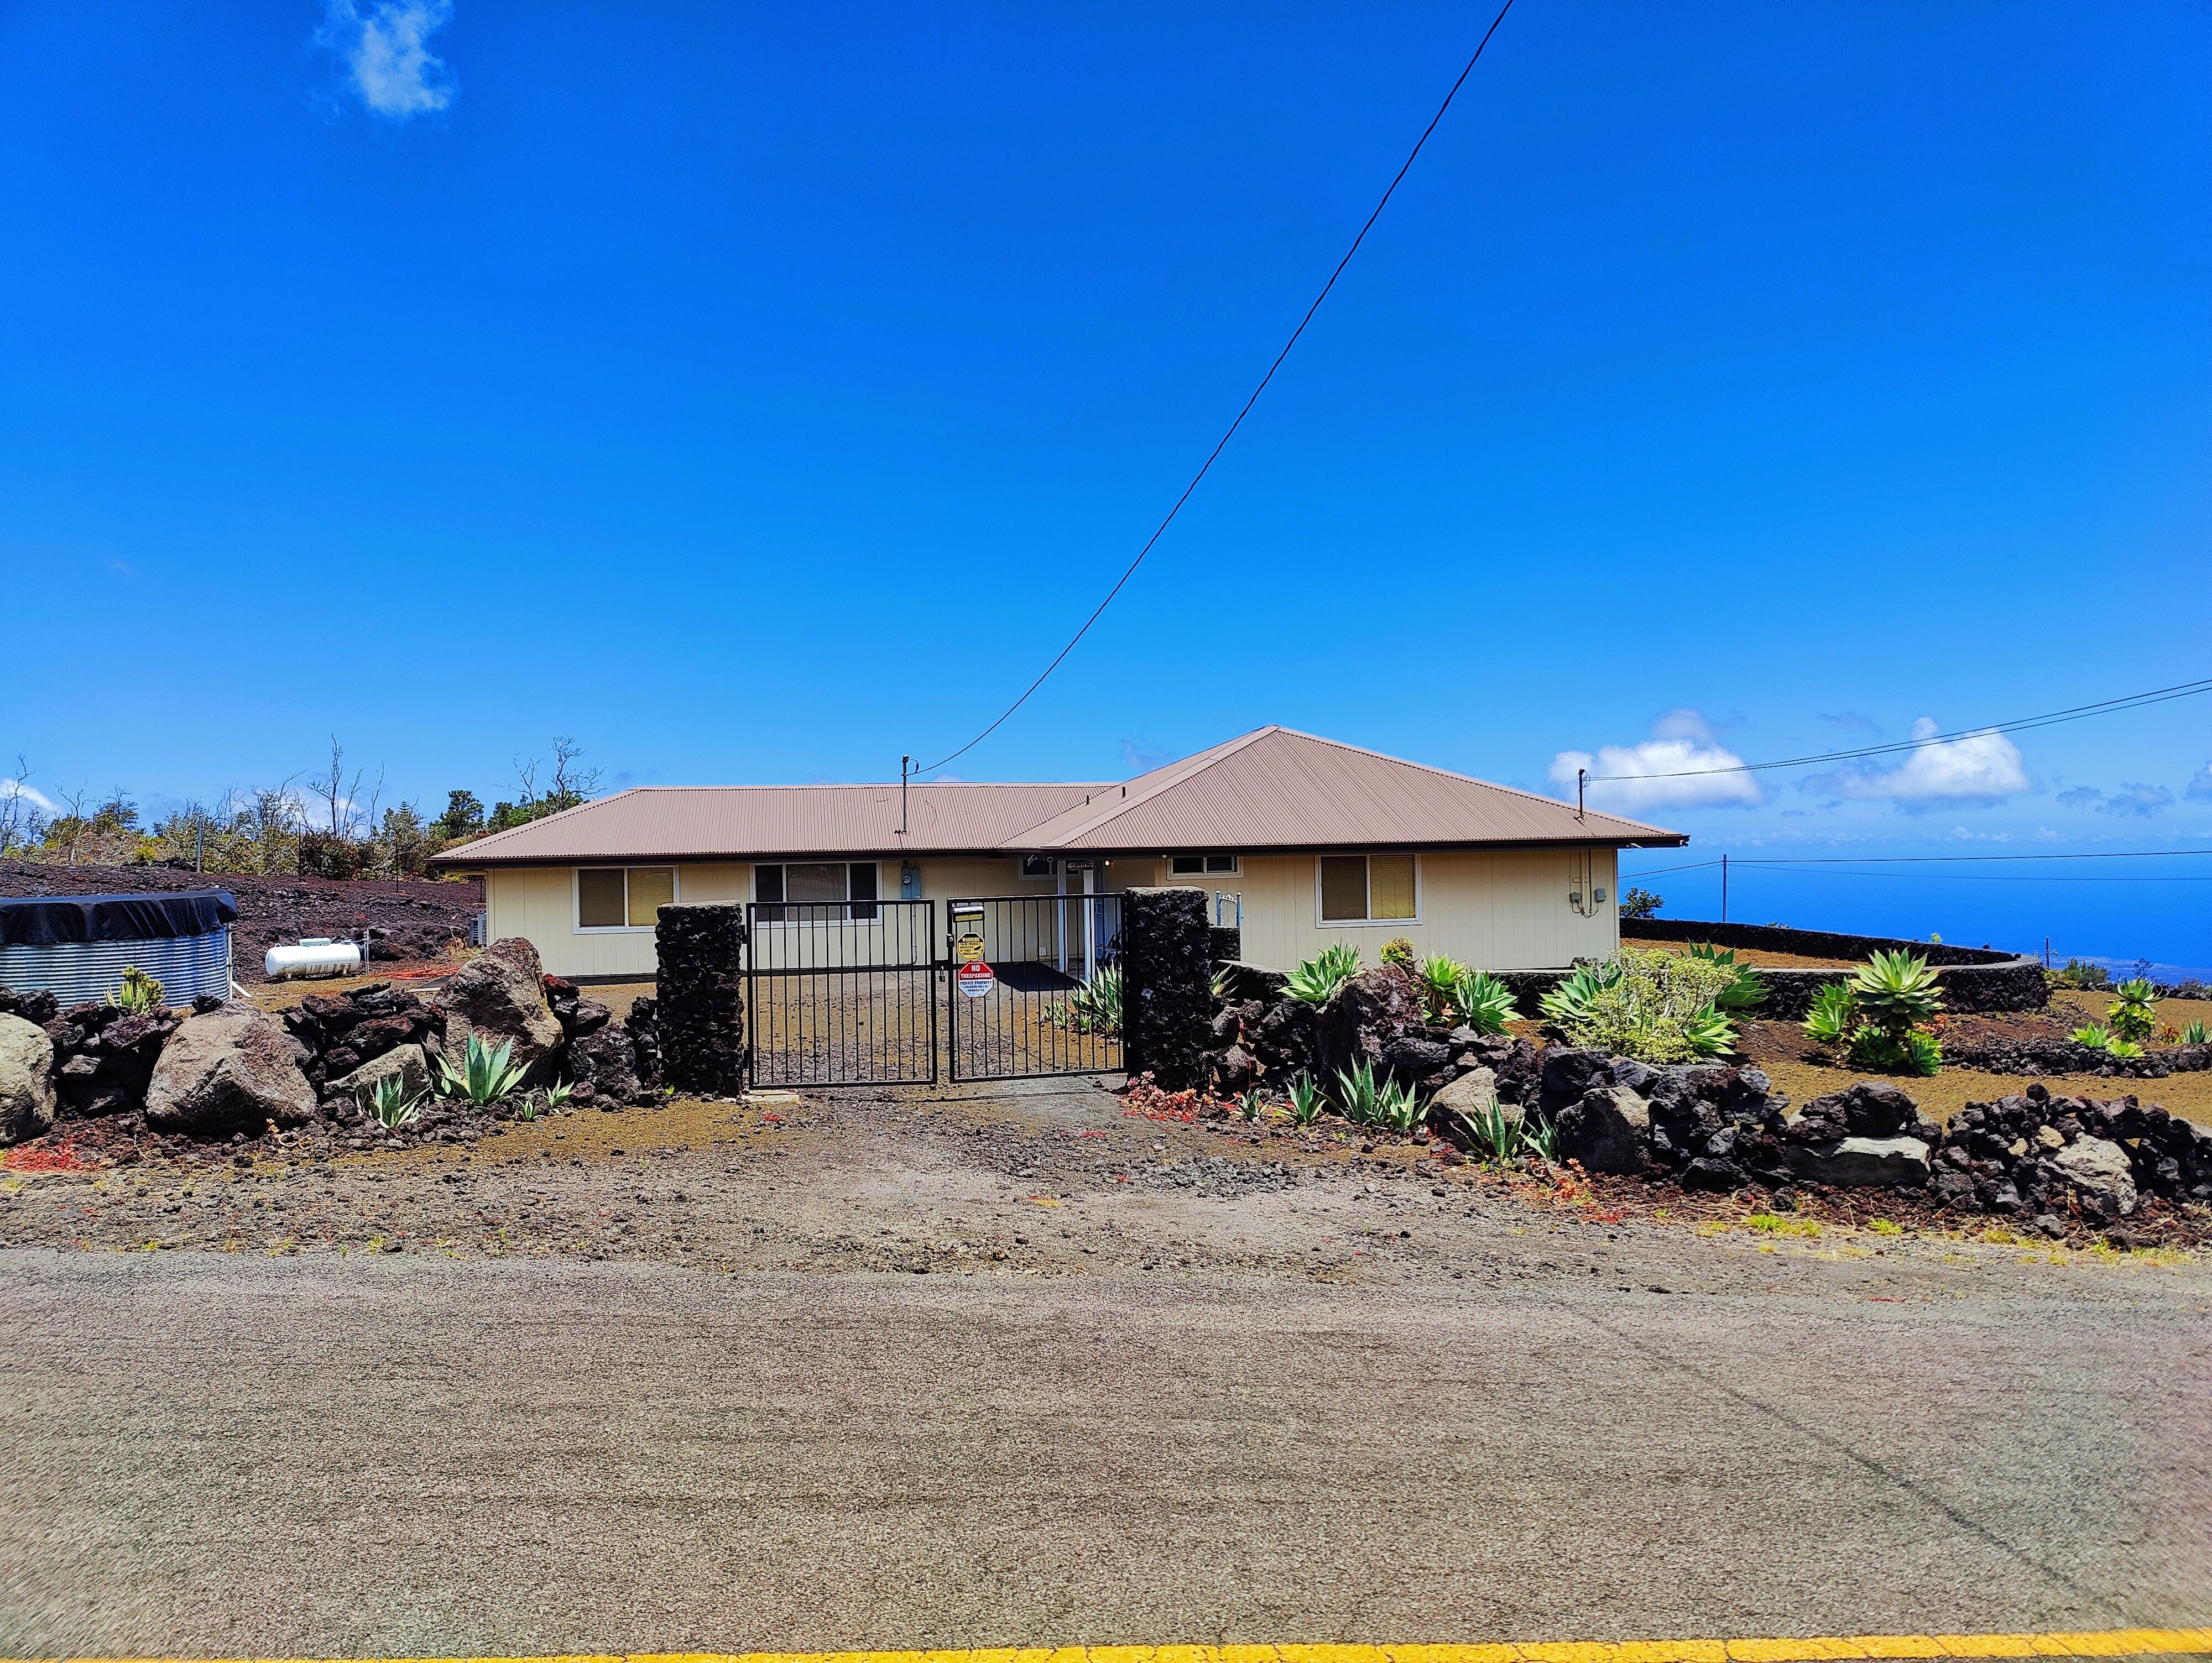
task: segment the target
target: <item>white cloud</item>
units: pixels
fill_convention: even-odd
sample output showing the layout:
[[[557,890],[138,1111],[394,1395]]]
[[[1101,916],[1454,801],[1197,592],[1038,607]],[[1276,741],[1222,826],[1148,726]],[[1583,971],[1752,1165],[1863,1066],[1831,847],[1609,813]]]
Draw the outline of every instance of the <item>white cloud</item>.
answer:
[[[1600,782],[1588,786],[1585,799],[1593,806],[1634,813],[1667,807],[1753,806],[1763,801],[1758,783],[1748,773],[1718,771],[1741,768],[1743,759],[1718,743],[1705,718],[1694,709],[1680,708],[1666,713],[1652,726],[1650,738],[1631,746],[1603,745],[1594,754],[1568,750],[1556,754],[1548,773],[1553,784],[1571,795],[1581,768]]]
[[[1909,811],[1924,810],[1939,805],[1991,804],[2032,788],[2018,748],[2001,732],[1985,731],[1945,742],[1932,742],[1940,727],[1931,717],[1922,717],[1914,722],[1911,737],[1919,742],[1901,765],[1893,768],[1863,768],[1818,775],[1802,781],[1801,789],[1831,796],[1863,800],[1890,800]]]
[[[400,120],[446,109],[453,99],[453,88],[443,62],[428,50],[427,40],[451,17],[452,0],[377,0],[365,16],[352,0],[326,0],[325,20],[313,42],[337,54],[362,102],[374,112]]]
[[[2192,800],[2212,800],[2212,762],[2208,762],[2190,780],[2185,789],[2185,796]]]
[[[59,812],[58,804],[33,788],[15,779],[0,778],[0,803],[21,800],[49,815]]]
[[[2172,792],[2164,786],[2137,782],[2124,782],[2119,789],[2098,805],[2098,812],[2112,815],[2148,818],[2158,815],[2174,800]]]

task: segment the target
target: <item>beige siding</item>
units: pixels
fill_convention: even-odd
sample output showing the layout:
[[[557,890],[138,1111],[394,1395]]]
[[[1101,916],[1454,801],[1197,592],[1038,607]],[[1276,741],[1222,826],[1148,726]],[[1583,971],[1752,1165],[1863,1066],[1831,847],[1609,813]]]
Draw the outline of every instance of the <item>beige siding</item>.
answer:
[[[492,939],[522,935],[536,944],[548,973],[568,977],[653,978],[658,967],[651,929],[583,932],[576,928],[574,867],[492,868],[487,874],[487,908]],[[921,873],[921,898],[942,902],[951,898],[1054,895],[1055,878],[1022,879],[1018,859],[922,858],[913,862]],[[751,865],[742,862],[678,866],[677,898],[683,902],[749,901],[754,898]],[[987,953],[994,961],[1055,956],[1059,946],[1049,909],[1040,909],[1042,929],[1025,932],[1019,940],[1000,940],[996,927],[988,931]],[[772,939],[763,932],[762,964],[796,963],[801,952],[809,962],[831,962],[854,943],[798,942],[796,932]],[[1117,862],[1093,880],[1100,892],[1151,877],[1150,862]],[[889,857],[879,863],[878,895],[887,901],[899,898],[901,861]],[[1071,947],[1079,943],[1082,916],[1073,903],[1067,909]],[[940,937],[949,923],[942,904],[936,910],[935,926]],[[1069,875],[1070,890],[1080,895],[1080,875]],[[941,943],[931,942],[929,950],[941,953]]]
[[[573,978],[609,976],[647,980],[655,975],[657,964],[652,929],[584,932],[576,928],[574,869],[568,866],[491,869],[486,875],[488,924],[492,939],[521,936],[533,942],[549,974]],[[685,865],[678,868],[677,896],[682,901],[742,901],[750,898],[750,869],[741,864]]]
[[[1245,856],[1240,874],[1175,880],[1158,863],[1158,881],[1202,889],[1210,900],[1216,892],[1243,897],[1243,958],[1271,968],[1288,969],[1340,939],[1359,947],[1364,962],[1372,965],[1387,940],[1404,935],[1422,956],[1439,952],[1486,970],[1550,968],[1612,952],[1619,942],[1613,850],[1429,853],[1418,857],[1419,920],[1350,926],[1320,923],[1316,856]],[[1607,898],[1595,906],[1584,889],[1585,918],[1567,899],[1586,869]]]

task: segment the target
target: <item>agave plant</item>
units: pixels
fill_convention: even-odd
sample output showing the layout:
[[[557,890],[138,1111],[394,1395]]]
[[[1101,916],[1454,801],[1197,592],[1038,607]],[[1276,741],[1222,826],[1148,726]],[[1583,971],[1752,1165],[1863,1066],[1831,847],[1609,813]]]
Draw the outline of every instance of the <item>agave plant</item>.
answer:
[[[1421,989],[1426,1019],[1432,1023],[1443,1023],[1449,1010],[1455,1004],[1458,984],[1468,973],[1467,967],[1444,955],[1432,955],[1420,960],[1413,971]]]
[[[1540,1008],[1548,1021],[1565,1025],[1587,1019],[1593,999],[1619,983],[1624,972],[1618,963],[1578,964],[1566,979],[1539,998]]]
[[[2112,1034],[2123,1041],[2140,1041],[2148,1038],[2155,1030],[2158,1023],[2153,1006],[2155,996],[2153,986],[2147,979],[2136,978],[2120,983],[2114,990],[2118,1000],[2106,1011],[2106,1023]]]
[[[1255,1087],[1237,1096],[1237,1100],[1240,1116],[1246,1123],[1256,1123],[1260,1120],[1264,1103],[1264,1095],[1259,1088]]]
[[[1298,1127],[1308,1127],[1317,1119],[1326,1105],[1324,1095],[1307,1074],[1301,1072],[1288,1086],[1288,1105],[1292,1123]]]
[[[1893,1035],[1870,1024],[1862,1025],[1852,1036],[1847,1057],[1853,1065],[1872,1071],[1930,1077],[1941,1071],[1942,1057],[1940,1041],[1930,1033],[1911,1029],[1900,1035]]]
[[[1373,1124],[1401,1137],[1411,1134],[1419,1125],[1423,1116],[1423,1105],[1416,1089],[1390,1078],[1377,1089]]]
[[[420,1119],[421,1096],[409,1096],[404,1079],[396,1074],[387,1074],[377,1079],[362,1105],[364,1111],[383,1128],[392,1129],[414,1123]]]
[[[1454,986],[1453,1003],[1462,1021],[1481,1035],[1502,1035],[1508,1023],[1517,1020],[1519,1016],[1511,990],[1501,980],[1481,970],[1467,970]]]
[[[481,1107],[502,1101],[514,1090],[528,1071],[526,1065],[511,1063],[512,1041],[502,1041],[495,1048],[485,1047],[480,1036],[472,1032],[467,1035],[463,1065],[458,1068],[441,1053],[435,1054],[441,1095],[463,1097]]]
[[[557,1080],[545,1091],[546,1108],[556,1112],[564,1110],[573,1096],[574,1088],[573,1083]]]
[[[2105,1048],[2107,1054],[2116,1059],[2139,1059],[2144,1055],[2144,1049],[2142,1045],[2116,1035],[2108,1040]]]
[[[1110,1035],[1121,1033],[1123,1014],[1123,982],[1118,965],[1097,968],[1087,982],[1079,986],[1047,1012],[1047,1019],[1073,1032]]]
[[[1346,1120],[1358,1126],[1370,1126],[1376,1122],[1381,1096],[1371,1064],[1364,1059],[1355,1064],[1351,1071],[1337,1073],[1336,1106]]]
[[[2113,1036],[2103,1023],[2091,1022],[2072,1031],[2069,1036],[2074,1042],[2094,1048],[2103,1049],[2109,1044]]]
[[[2203,1020],[2198,1019],[2189,1023],[2181,1031],[2180,1042],[2185,1045],[2198,1046],[2212,1042],[2212,1039],[2208,1039],[2207,1025]]]
[[[1467,1126],[1476,1152],[1486,1158],[1508,1162],[1520,1156],[1528,1141],[1526,1132],[1527,1120],[1523,1113],[1496,1101],[1460,1118]]]
[[[1849,986],[1838,982],[1822,986],[1813,999],[1803,1025],[1806,1035],[1818,1045],[1840,1045],[1848,1042],[1858,1024],[1858,1012]]]
[[[1225,1001],[1228,996],[1231,972],[1225,967],[1213,970],[1208,980],[1212,997],[1217,1004]]]
[[[1703,1059],[1727,1054],[1734,1048],[1736,1035],[1734,1020],[1711,1003],[1685,1019],[1681,1029],[1684,1041],[1693,1057]]]
[[[1359,966],[1358,948],[1345,942],[1327,946],[1316,957],[1304,961],[1289,975],[1285,990],[1292,997],[1314,1004],[1324,1004],[1337,987],[1358,974]]]
[[[1722,1010],[1753,1010],[1764,1003],[1767,994],[1764,982],[1753,967],[1737,962],[1735,949],[1718,949],[1711,944],[1690,944],[1686,950],[1687,956],[1735,972],[1735,978],[1715,996],[1715,1004]]]
[[[1943,1008],[1937,973],[1924,960],[1900,950],[1888,952],[1876,951],[1854,972],[1849,984],[1856,1006],[1866,1022],[1895,1039],[1932,1017]]]
[[[141,1014],[158,1010],[163,1003],[165,990],[163,983],[135,966],[125,968],[119,986],[112,991],[109,997],[110,1004],[129,1014]]]

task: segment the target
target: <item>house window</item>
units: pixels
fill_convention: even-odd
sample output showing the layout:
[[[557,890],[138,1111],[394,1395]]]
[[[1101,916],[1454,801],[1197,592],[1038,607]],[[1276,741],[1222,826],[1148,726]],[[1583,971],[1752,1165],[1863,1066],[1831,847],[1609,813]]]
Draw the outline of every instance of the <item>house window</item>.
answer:
[[[673,867],[641,868],[579,868],[576,874],[576,927],[580,930],[639,930],[653,928],[659,907],[674,903],[676,897],[676,874]]]
[[[1176,855],[1170,857],[1170,876],[1174,877],[1203,877],[1212,875],[1236,875],[1238,871],[1238,857],[1233,853],[1207,853]]]
[[[755,901],[762,903],[757,916],[762,922],[872,921],[878,916],[878,866],[873,861],[757,865],[754,869]]]
[[[1320,921],[1323,924],[1361,924],[1412,921],[1418,918],[1416,857],[1409,855],[1326,856],[1319,858],[1317,882]]]
[[[1039,855],[1030,855],[1021,858],[1021,877],[1027,879],[1055,877],[1058,872],[1058,862],[1056,858]]]

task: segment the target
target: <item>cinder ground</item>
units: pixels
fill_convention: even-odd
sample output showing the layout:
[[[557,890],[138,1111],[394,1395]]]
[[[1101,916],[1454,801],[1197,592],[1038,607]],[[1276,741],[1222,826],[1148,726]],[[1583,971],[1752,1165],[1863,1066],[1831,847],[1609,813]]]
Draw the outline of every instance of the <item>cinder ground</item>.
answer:
[[[21,1180],[1,1208],[0,1654],[366,1655],[1243,1640],[1460,1640],[2186,1625],[2212,1621],[2212,1281],[2182,1255],[2069,1252],[1829,1226],[1815,1235],[1753,1229],[1732,1202],[1690,1221],[1481,1183],[1415,1150],[1132,1118],[1110,1093],[1078,1083],[568,1116],[460,1150],[192,1168]]]

